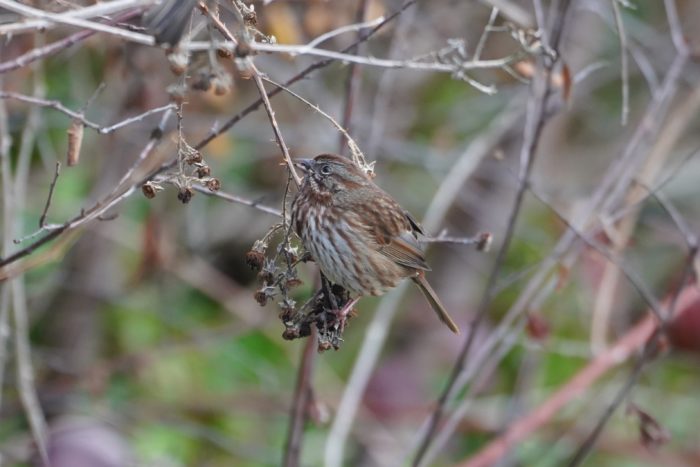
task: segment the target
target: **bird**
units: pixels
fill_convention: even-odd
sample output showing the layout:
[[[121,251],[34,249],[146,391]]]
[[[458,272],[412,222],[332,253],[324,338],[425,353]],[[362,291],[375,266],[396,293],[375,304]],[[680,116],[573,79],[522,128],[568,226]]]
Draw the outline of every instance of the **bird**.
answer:
[[[342,287],[355,297],[351,305],[364,296],[380,296],[406,279],[410,279],[416,284],[440,319],[452,332],[459,334],[459,329],[426,279],[425,273],[430,270],[420,246],[419,235],[425,235],[420,225],[394,198],[373,182],[367,174],[349,159],[336,154],[321,154],[311,159],[295,159],[294,165],[305,174],[291,205],[291,226],[305,249],[329,281]]]

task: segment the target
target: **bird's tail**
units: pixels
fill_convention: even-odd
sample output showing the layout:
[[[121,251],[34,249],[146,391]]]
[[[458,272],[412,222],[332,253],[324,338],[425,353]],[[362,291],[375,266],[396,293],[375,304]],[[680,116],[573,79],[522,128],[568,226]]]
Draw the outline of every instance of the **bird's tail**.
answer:
[[[451,318],[434,291],[425,278],[424,274],[422,272],[418,276],[412,277],[413,281],[417,284],[427,300],[442,322],[449,327],[452,332],[459,335],[459,328]]]

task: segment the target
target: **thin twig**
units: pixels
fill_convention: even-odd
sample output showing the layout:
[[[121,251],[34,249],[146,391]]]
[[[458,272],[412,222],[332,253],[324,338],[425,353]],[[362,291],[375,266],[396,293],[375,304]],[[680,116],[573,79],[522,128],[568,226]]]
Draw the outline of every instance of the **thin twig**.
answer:
[[[39,220],[39,229],[43,228],[46,224],[46,219],[48,211],[50,207],[54,192],[55,187],[60,173],[61,163],[58,161],[56,161],[55,171],[54,176],[50,185],[48,194],[45,205]]]
[[[311,47],[315,47],[328,40],[341,34],[349,32],[360,32],[368,28],[374,27],[382,23],[385,19],[385,17],[381,16],[370,21],[364,21],[353,24],[343,26],[320,35],[305,45]]]
[[[255,69],[253,78],[262,98],[264,107],[266,111],[276,139],[279,147],[283,154],[283,157],[292,176],[296,186],[300,187],[302,179],[297,172],[286,144],[284,141],[282,134],[277,122],[261,77],[259,71]]]
[[[493,7],[491,11],[487,25],[484,28],[481,35],[474,52],[474,60],[480,60],[482,54],[486,43],[486,41],[497,18],[499,13],[498,7]]]
[[[420,243],[447,243],[465,245],[475,245],[479,247],[485,243],[485,238],[486,236],[490,237],[491,234],[487,233],[482,233],[472,237],[453,237],[444,235],[440,235],[436,237],[429,237],[431,236],[421,237],[419,240]]]
[[[621,72],[622,99],[621,125],[627,126],[629,111],[629,65],[626,33],[624,26],[620,9],[619,0],[609,0],[611,1],[620,44]]]
[[[220,198],[229,202],[244,205],[275,216],[281,217],[282,213],[280,210],[269,206],[263,205],[254,200],[250,200],[245,198],[220,191],[212,192],[209,188],[198,185],[193,185],[192,189],[209,196]]]
[[[687,55],[690,53],[687,42],[684,35],[677,11],[675,0],[664,0],[664,4],[667,16],[667,21],[669,25],[672,40],[678,54],[681,55]]]

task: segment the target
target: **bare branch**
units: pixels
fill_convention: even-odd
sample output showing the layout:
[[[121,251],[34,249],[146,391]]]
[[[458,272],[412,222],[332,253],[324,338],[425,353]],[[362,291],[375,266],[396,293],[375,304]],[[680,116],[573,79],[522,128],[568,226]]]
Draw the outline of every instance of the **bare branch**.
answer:
[[[0,25],[0,36],[7,35],[16,35],[20,33],[28,32],[41,31],[52,28],[57,24],[61,24],[61,19],[66,18],[74,18],[87,19],[100,17],[118,12],[132,7],[143,6],[145,2],[149,2],[151,0],[113,0],[115,1],[104,2],[81,8],[72,9],[62,13],[53,15],[54,19],[50,21],[45,19],[33,19]]]
[[[54,23],[63,24],[79,27],[85,30],[110,34],[132,42],[151,46],[155,45],[155,39],[150,35],[138,33],[109,25],[98,23],[80,18],[76,16],[65,15],[48,13],[42,10],[30,7],[19,3],[13,0],[0,0],[0,6],[22,15]]]

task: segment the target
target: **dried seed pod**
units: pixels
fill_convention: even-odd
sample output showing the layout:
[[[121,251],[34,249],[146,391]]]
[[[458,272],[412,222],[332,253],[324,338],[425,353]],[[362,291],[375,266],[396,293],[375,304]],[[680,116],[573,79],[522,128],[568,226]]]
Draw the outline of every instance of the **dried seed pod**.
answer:
[[[256,12],[252,9],[251,5],[251,9],[245,12],[244,11],[243,17],[244,21],[247,26],[256,26],[257,24],[257,17]]]
[[[218,179],[214,178],[210,178],[212,179],[207,180],[206,185],[209,190],[213,192],[219,191],[221,187],[221,183]]]
[[[202,178],[207,177],[211,175],[211,170],[209,166],[205,165],[201,166],[196,169],[196,173],[197,177],[201,179]]]
[[[151,199],[155,198],[157,191],[155,186],[149,181],[142,185],[142,192],[147,199]]]
[[[259,290],[254,294],[254,298],[256,301],[260,306],[264,306],[266,305],[268,300],[268,296],[265,292],[264,290]]]
[[[246,253],[245,258],[246,264],[253,269],[258,270],[264,265],[265,256],[262,252],[251,250]]]
[[[270,271],[266,269],[263,269],[258,275],[259,279],[261,280],[263,284],[267,285],[271,285],[274,281],[274,274]]]
[[[74,118],[67,132],[67,166],[75,166],[79,161],[80,151],[81,149],[84,131],[84,126],[82,122]]]
[[[186,158],[186,162],[188,165],[192,165],[202,163],[203,159],[202,154],[198,151],[194,150],[194,151],[188,154]]]
[[[189,187],[182,187],[179,191],[177,197],[178,195],[178,200],[179,200],[184,204],[186,204],[190,202],[194,193],[194,191]]]

